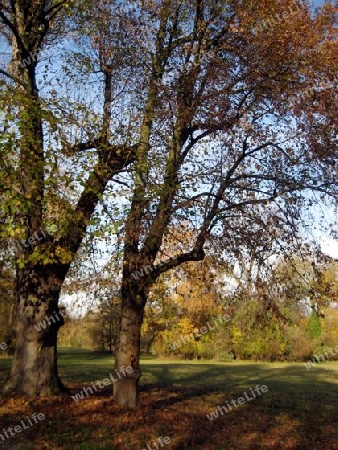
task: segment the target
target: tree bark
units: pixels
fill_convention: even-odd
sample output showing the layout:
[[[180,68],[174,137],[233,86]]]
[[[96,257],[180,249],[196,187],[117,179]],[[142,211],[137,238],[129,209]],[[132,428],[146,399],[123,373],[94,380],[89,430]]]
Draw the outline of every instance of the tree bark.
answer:
[[[138,388],[141,372],[139,367],[140,349],[140,339],[141,327],[143,319],[145,302],[145,296],[133,292],[122,288],[122,301],[119,340],[117,346],[115,357],[115,372],[116,372],[114,385],[114,396],[117,402],[121,405],[128,408],[136,408],[139,404],[139,395]],[[134,370],[130,373],[124,369],[129,366]],[[142,298],[141,302],[138,300]]]
[[[18,269],[17,276],[17,307],[13,330],[16,342],[11,371],[9,378],[4,387],[4,394],[15,392],[31,396],[47,396],[59,394],[66,391],[58,375],[57,362],[57,332],[64,322],[63,317],[58,307],[58,301],[61,285],[66,273],[66,269],[60,265],[50,268],[45,266],[35,267],[31,269]]]

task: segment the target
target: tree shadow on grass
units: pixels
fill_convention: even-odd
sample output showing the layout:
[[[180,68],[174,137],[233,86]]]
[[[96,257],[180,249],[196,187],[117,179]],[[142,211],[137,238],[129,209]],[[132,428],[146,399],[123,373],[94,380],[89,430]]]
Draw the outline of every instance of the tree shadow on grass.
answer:
[[[169,436],[171,440],[167,450],[199,449],[204,450],[256,450],[260,449],[279,450],[283,449],[302,450],[336,450],[337,436],[334,435],[334,428],[337,424],[336,410],[338,406],[337,399],[337,384],[325,380],[324,378],[335,380],[336,370],[325,369],[325,377],[314,371],[301,371],[299,367],[286,366],[282,368],[267,370],[259,365],[252,365],[250,371],[246,374],[247,365],[236,367],[236,374],[229,377],[228,371],[224,371],[223,376],[227,374],[229,379],[221,385],[217,384],[209,386],[210,380],[218,375],[215,366],[202,371],[208,381],[203,388],[192,387],[196,380],[196,373],[181,379],[182,387],[162,383],[149,383],[141,387],[141,409],[134,412],[126,412],[115,404],[119,420],[115,431],[124,435],[131,433],[139,442],[138,448],[146,448],[145,442],[154,442],[154,436]],[[266,384],[270,391],[226,413],[211,421],[206,417],[210,412],[243,395],[244,390],[257,384]],[[162,367],[157,366],[157,377],[168,378],[173,367],[169,364]],[[102,412],[102,404],[97,404],[92,412],[94,417]],[[129,447],[121,443],[115,448],[124,449]],[[111,399],[107,399],[104,407],[115,402]],[[228,386],[225,392],[224,386]]]
[[[217,406],[223,406],[243,395],[243,391],[239,387],[250,382],[251,388],[258,384],[267,384],[269,391],[263,395],[229,411],[211,421],[205,415],[203,424],[200,414],[193,411],[184,414],[180,419],[183,423],[188,421],[190,432],[189,437],[184,437],[172,448],[177,450],[186,448],[217,449],[243,449],[252,450],[266,448],[277,450],[284,448],[301,449],[338,449],[338,433],[334,436],[334,425],[338,427],[336,413],[338,406],[337,397],[338,385],[324,380],[318,383],[319,374],[314,371],[301,374],[299,367],[286,366],[277,370],[273,369],[263,376],[257,377],[260,372],[254,373],[258,366],[236,383],[233,377],[229,381],[229,388],[227,392],[223,392],[224,385],[208,387],[201,389],[185,388],[181,390],[177,388],[171,388],[167,391],[176,394],[152,403],[152,409],[169,408],[179,404],[189,403],[190,400],[200,398],[203,403],[208,401],[210,394],[218,392],[217,402],[209,412],[217,410]],[[336,371],[325,369],[327,378],[335,379]],[[207,372],[209,383],[215,374],[213,368]],[[220,428],[225,435],[224,442],[220,442],[219,437]],[[204,432],[200,432],[201,427],[209,429],[207,439]],[[194,380],[194,376],[184,381],[186,386]],[[233,430],[236,439],[229,435],[229,430]],[[238,367],[246,371],[247,366]]]

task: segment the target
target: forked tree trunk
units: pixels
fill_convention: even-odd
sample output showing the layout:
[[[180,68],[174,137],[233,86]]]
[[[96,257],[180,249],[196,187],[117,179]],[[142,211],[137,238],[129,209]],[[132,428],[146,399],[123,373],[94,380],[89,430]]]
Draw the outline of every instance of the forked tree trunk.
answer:
[[[64,322],[63,317],[58,307],[58,301],[61,285],[66,273],[63,267],[54,267],[52,271],[48,266],[30,269],[18,269],[17,278],[17,307],[14,322],[15,349],[10,376],[4,387],[4,393],[17,392],[31,396],[48,396],[58,394],[66,390],[58,377],[57,360],[57,332]]]
[[[122,292],[122,303],[120,323],[119,338],[116,349],[115,360],[115,374],[114,376],[116,380],[113,385],[114,396],[117,402],[121,405],[128,408],[134,408],[138,406],[139,402],[139,397],[138,388],[141,372],[139,367],[140,349],[140,334],[144,311],[144,302],[141,307],[135,300],[136,294]],[[126,370],[127,366],[131,366],[133,370]]]

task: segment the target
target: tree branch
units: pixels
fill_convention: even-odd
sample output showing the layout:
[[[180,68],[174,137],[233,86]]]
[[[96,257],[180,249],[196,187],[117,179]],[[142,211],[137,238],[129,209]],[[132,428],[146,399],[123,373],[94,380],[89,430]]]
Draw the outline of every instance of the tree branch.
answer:
[[[136,145],[124,149],[118,146],[110,146],[110,151],[108,157],[107,154],[104,162],[99,155],[99,161],[87,179],[85,186],[79,199],[73,215],[68,222],[68,232],[62,239],[60,243],[63,247],[68,249],[75,253],[78,249],[84,236],[88,222],[105,190],[107,183],[111,180],[113,176],[121,172],[126,167],[132,163],[135,159],[135,149]],[[85,145],[90,143],[85,143]]]
[[[24,51],[26,50],[24,45],[21,39],[21,37],[17,30],[17,29],[14,25],[0,9],[0,18],[4,24],[8,26],[14,35],[16,39],[18,46]]]
[[[185,262],[194,261],[200,261],[204,259],[205,253],[202,248],[199,251],[193,250],[189,252],[181,254],[176,257],[172,258],[157,265],[153,266],[153,270],[151,274],[147,275],[152,279],[157,279],[159,275],[160,275],[170,269],[176,267]]]
[[[27,88],[28,86],[20,80],[20,79],[6,71],[0,68],[0,73],[11,79],[13,81],[21,85],[22,87]]]
[[[80,152],[93,149],[97,147],[98,143],[97,141],[88,141],[86,142],[78,143],[73,145],[71,148],[71,152],[74,153]]]

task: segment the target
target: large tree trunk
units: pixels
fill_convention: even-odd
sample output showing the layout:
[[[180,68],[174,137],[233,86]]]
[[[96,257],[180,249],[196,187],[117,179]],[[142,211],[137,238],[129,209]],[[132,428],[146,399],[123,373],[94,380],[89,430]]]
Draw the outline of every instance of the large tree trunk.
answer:
[[[58,301],[61,285],[66,273],[65,267],[59,266],[49,267],[41,266],[33,269],[18,269],[17,276],[17,303],[16,316],[14,322],[15,348],[10,376],[4,388],[5,393],[17,392],[32,396],[46,396],[58,394],[66,390],[58,377],[57,360],[57,332],[64,322],[62,314],[58,307]]]
[[[139,294],[122,289],[122,302],[119,337],[115,357],[115,368],[114,397],[119,404],[128,408],[134,408],[138,406],[139,402],[138,384],[141,376],[141,372],[139,367],[140,349],[140,335],[143,318],[145,301],[139,301]],[[131,366],[133,370],[129,369],[129,371],[125,370],[127,366]]]

